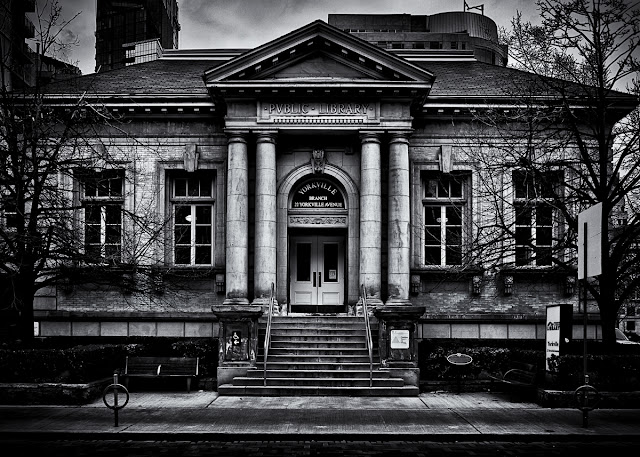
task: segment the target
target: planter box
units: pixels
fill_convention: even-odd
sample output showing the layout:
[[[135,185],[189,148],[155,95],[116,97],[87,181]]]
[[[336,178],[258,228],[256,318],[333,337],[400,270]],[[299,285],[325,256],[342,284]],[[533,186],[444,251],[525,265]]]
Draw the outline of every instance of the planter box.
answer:
[[[640,391],[631,391],[629,392],[599,392],[600,396],[599,402],[595,405],[597,409],[631,409],[640,408]],[[543,407],[554,408],[577,408],[577,403],[573,391],[567,391],[547,390],[539,389],[537,396],[537,403]]]
[[[113,378],[107,378],[85,384],[41,383],[0,383],[0,404],[11,405],[36,405],[40,404],[45,405],[79,405],[91,403],[102,396],[104,389],[113,382]]]

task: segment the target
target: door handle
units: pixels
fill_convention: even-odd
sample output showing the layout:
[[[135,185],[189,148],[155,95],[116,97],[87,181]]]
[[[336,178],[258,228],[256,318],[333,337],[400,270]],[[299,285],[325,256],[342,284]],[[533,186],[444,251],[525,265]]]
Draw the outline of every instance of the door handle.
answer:
[[[321,272],[319,272],[318,275],[319,279],[318,283],[318,287],[321,287],[322,285]]]
[[[316,272],[313,272],[313,287],[316,287]]]

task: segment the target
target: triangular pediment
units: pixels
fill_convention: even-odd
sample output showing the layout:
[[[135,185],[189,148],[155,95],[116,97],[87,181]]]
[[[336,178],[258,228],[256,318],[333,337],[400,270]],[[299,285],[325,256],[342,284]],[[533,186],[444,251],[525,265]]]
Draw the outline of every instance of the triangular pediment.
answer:
[[[315,89],[326,91],[338,86],[367,91],[403,92],[403,95],[428,92],[434,79],[430,72],[368,42],[318,20],[279,38],[247,52],[219,66],[205,72],[204,79],[209,90],[220,94],[249,95],[249,92],[259,92],[264,89],[277,90],[278,86],[287,86],[290,93],[303,89],[308,92]]]
[[[367,74],[357,68],[350,66],[338,61],[331,56],[324,54],[310,56],[305,59],[280,68],[268,76],[272,79],[284,79],[289,80],[306,78],[325,79],[341,79],[345,80],[360,79],[372,79],[371,74]]]

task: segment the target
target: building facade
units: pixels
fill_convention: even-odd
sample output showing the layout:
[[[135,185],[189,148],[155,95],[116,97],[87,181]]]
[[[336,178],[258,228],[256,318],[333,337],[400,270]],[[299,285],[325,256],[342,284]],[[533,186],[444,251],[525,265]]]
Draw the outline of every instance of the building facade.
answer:
[[[411,58],[358,37],[319,20],[256,48],[244,51],[166,51],[155,60],[50,86],[51,97],[92,93],[93,101],[126,121],[117,133],[95,139],[95,149],[110,153],[111,165],[74,171],[65,186],[77,207],[77,230],[87,253],[101,259],[105,284],[96,285],[82,279],[82,264],[75,279],[40,293],[35,304],[38,336],[115,337],[139,336],[219,338],[225,348],[232,322],[258,321],[269,304],[275,290],[276,315],[359,316],[363,295],[382,325],[381,338],[407,337],[409,353],[421,339],[442,338],[480,339],[545,339],[546,306],[568,303],[578,312],[574,270],[553,268],[546,255],[563,227],[540,194],[533,211],[513,222],[530,243],[518,238],[504,245],[496,263],[474,253],[490,196],[482,191],[483,166],[473,154],[480,141],[473,127],[476,111],[488,107],[507,111],[512,104],[512,87],[530,82],[534,76],[503,66],[502,57],[481,62],[472,48],[455,55],[413,48]],[[515,207],[532,201],[533,184],[515,168],[503,172],[498,194]],[[415,368],[415,354],[406,355],[392,344],[380,350],[402,367]],[[148,215],[145,223],[136,222],[125,214]],[[125,294],[113,284],[131,286]],[[472,22],[477,15],[462,12]],[[597,336],[596,321],[589,334]]]
[[[20,1],[16,0],[7,0],[0,3],[0,56],[2,60],[2,86],[12,90],[33,86],[35,82],[34,52],[30,49],[25,40],[35,38],[35,28],[27,13],[35,13],[35,0]]]
[[[96,71],[103,71],[123,67],[128,62],[127,51],[131,43],[157,38],[164,49],[178,49],[178,34],[180,27],[178,20],[178,6],[176,0],[138,0],[126,1],[98,0],[96,14]]]

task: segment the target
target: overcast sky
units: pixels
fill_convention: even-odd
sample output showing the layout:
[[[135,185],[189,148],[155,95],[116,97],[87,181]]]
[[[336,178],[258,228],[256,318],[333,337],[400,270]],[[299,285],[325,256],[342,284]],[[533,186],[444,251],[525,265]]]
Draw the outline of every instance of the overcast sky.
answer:
[[[365,14],[432,14],[450,11],[462,11],[465,0],[232,0],[178,0],[180,30],[179,35],[179,49],[250,48],[261,45],[318,19],[328,21],[328,14],[360,13]],[[75,39],[79,44],[72,48],[66,60],[78,65],[83,74],[93,73],[95,66],[95,48],[96,0],[59,0],[64,19],[68,20],[79,14],[65,30],[66,37]],[[520,11],[524,19],[535,22],[538,16],[535,9],[534,0],[466,0],[470,7],[484,4],[484,14],[494,20],[498,26],[509,27],[511,19]],[[42,4],[47,0],[37,0],[37,4]]]

